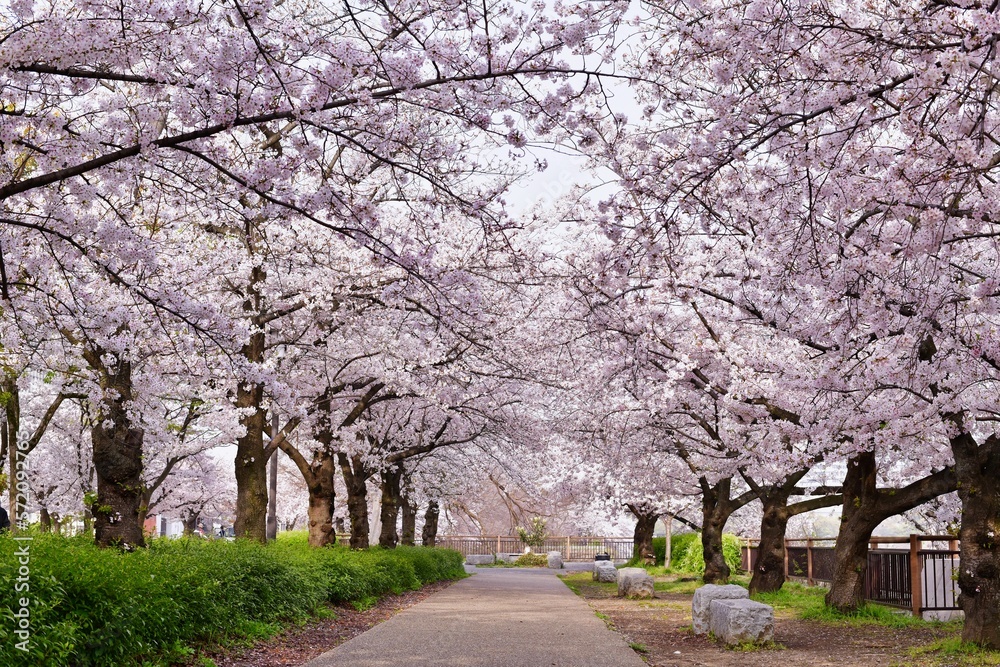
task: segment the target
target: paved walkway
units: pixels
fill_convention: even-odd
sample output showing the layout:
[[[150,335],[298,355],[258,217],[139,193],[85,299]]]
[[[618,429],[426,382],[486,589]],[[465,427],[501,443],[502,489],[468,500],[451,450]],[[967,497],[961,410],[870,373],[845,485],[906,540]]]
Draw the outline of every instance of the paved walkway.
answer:
[[[575,595],[549,570],[497,569],[479,569],[473,576],[453,585],[308,663],[306,667],[645,667],[644,663],[619,635],[609,630],[584,600]]]

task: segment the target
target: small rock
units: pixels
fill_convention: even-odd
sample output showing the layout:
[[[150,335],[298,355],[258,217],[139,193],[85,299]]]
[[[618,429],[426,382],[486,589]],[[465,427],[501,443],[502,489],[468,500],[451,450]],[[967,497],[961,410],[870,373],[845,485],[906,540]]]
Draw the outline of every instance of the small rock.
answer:
[[[548,568],[553,569],[563,569],[563,561],[562,556],[560,551],[551,551],[547,553],[548,564]]]

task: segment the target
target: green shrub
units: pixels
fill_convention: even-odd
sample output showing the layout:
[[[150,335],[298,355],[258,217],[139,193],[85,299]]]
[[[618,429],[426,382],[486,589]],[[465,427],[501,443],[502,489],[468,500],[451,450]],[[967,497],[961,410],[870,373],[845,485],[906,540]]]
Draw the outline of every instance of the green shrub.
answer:
[[[655,565],[659,566],[663,566],[665,563],[666,541],[666,537],[655,537],[652,541],[652,545],[655,557]]]
[[[89,539],[37,534],[29,544],[29,591],[15,592],[18,541],[0,536],[0,581],[12,583],[0,588],[0,665],[29,665],[97,667],[165,664],[171,656],[185,655],[190,643],[257,636],[263,627],[273,632],[280,624],[305,619],[331,602],[368,601],[382,594],[419,588],[423,583],[465,576],[459,552],[413,547],[355,552],[342,548],[311,549],[304,535],[293,535],[266,546],[253,543],[203,540],[153,540],[148,549],[128,554],[96,548]],[[21,596],[29,600],[30,634],[26,652],[17,649],[14,618]]]
[[[516,567],[548,567],[548,560],[547,555],[531,553],[525,553],[516,559],[513,564]]]
[[[680,569],[682,560],[688,548],[692,542],[696,543],[700,546],[700,533],[689,532],[672,535],[671,546],[671,557],[670,568],[676,570]]]
[[[695,573],[703,573],[705,568],[700,534],[693,534],[696,538],[690,540],[683,553],[678,557],[677,570]],[[731,534],[723,534],[723,554],[726,561],[733,573],[741,571],[741,555],[739,538]]]

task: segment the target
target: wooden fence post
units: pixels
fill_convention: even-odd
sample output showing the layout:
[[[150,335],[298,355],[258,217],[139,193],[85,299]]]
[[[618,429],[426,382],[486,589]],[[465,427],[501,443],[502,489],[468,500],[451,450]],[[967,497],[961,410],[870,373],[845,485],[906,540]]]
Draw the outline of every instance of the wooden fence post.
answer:
[[[909,558],[912,610],[914,617],[921,618],[922,596],[922,576],[920,565],[919,552],[921,544],[919,536],[911,534],[909,540]]]
[[[497,537],[497,545],[495,555],[500,554],[501,552],[501,537],[499,534]]]
[[[808,537],[806,546],[807,552],[807,583],[810,587],[814,585],[813,570],[813,539]]]
[[[789,557],[788,553],[789,545],[789,540],[785,537],[784,544],[784,567],[785,577],[788,578],[789,576]]]

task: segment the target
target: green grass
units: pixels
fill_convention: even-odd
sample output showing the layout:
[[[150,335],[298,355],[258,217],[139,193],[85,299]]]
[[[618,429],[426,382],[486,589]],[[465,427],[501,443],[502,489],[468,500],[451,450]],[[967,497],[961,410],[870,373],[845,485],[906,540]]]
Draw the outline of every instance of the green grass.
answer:
[[[772,640],[761,642],[741,642],[735,645],[726,647],[729,651],[745,653],[763,651],[777,651],[784,650],[788,647],[780,643]]]
[[[994,651],[983,648],[975,644],[962,642],[960,637],[954,636],[938,640],[928,645],[910,648],[907,652],[909,656],[918,660],[917,665],[960,667],[1000,667],[1000,651]]]
[[[0,587],[0,663],[6,667],[34,666],[115,667],[156,667],[189,659],[195,646],[237,646],[271,636],[290,625],[330,612],[329,603],[358,601],[364,605],[382,595],[415,589],[428,582],[464,577],[461,555],[454,551],[408,547],[391,550],[351,551],[345,548],[311,549],[304,533],[289,535],[267,546],[242,541],[152,540],[149,548],[130,553],[97,549],[89,539],[36,534],[30,544],[30,590],[16,593],[13,586]],[[17,649],[12,616],[22,596],[29,599],[31,633],[27,653]],[[13,581],[18,563],[15,553],[18,543],[7,537],[0,537],[0,581]]]
[[[828,589],[820,587],[811,587],[787,581],[779,592],[753,595],[754,600],[773,606],[777,614],[783,612],[791,617],[833,624],[857,626],[874,625],[897,628],[916,627],[933,627],[946,628],[953,625],[959,627],[957,622],[943,623],[939,621],[926,621],[899,610],[872,603],[865,604],[855,612],[845,614],[826,606],[824,600]]]
[[[629,642],[629,647],[638,653],[645,654],[649,653],[649,648],[645,645],[641,643],[635,642]]]

